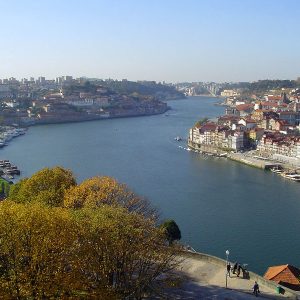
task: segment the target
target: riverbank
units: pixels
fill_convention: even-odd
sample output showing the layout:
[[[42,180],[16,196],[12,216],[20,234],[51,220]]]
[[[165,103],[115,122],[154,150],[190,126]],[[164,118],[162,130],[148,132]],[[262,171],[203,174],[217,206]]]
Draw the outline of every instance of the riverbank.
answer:
[[[292,170],[296,170],[296,167],[292,165],[278,161],[271,160],[267,158],[262,157],[258,155],[255,150],[246,151],[242,153],[239,153],[218,148],[214,146],[208,145],[199,145],[188,141],[188,147],[193,151],[200,154],[209,155],[220,157],[225,157],[233,161],[241,163],[246,165],[264,170],[270,170],[274,168],[276,169],[280,168],[284,172],[288,172]]]
[[[28,127],[32,126],[50,124],[56,124],[73,123],[93,121],[98,120],[102,120],[122,118],[126,118],[146,116],[150,116],[154,115],[163,114],[172,108],[169,106],[166,105],[158,107],[139,110],[126,110],[104,114],[79,114],[75,115],[53,116],[49,117],[40,119],[36,119],[29,122],[28,121],[24,122],[20,122],[20,125]]]

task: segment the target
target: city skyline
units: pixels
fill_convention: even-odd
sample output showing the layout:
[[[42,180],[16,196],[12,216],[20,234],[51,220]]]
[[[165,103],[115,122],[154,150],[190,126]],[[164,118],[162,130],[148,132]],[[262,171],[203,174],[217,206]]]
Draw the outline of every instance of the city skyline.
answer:
[[[268,0],[262,1],[238,1],[234,0],[222,1],[153,1],[149,2],[133,1],[96,1],[90,0],[83,3],[76,1],[51,1],[36,2],[32,0],[24,2],[16,1],[2,1],[1,20],[4,45],[0,50],[0,78],[14,77],[19,78],[40,77],[53,78],[64,75],[71,75],[75,77],[106,78],[135,80],[150,80],[172,82],[195,81],[209,82],[254,81],[261,79],[296,79],[299,75],[299,49],[300,43],[297,39],[298,17],[300,10],[300,3],[292,0],[276,2]]]

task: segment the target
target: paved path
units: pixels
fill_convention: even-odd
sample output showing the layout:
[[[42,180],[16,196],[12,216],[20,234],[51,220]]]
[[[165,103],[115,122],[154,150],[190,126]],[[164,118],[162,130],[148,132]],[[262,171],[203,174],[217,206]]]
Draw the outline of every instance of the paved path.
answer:
[[[183,259],[178,268],[179,275],[184,278],[183,282],[179,288],[170,289],[167,299],[182,299],[227,300],[240,300],[257,299],[252,293],[252,288],[254,284],[253,280],[244,279],[233,275],[228,279],[228,289],[225,288],[225,268],[213,263],[192,258],[183,258]],[[258,298],[265,299],[272,299],[276,300],[283,299],[288,299],[278,295],[275,290],[262,286],[260,286],[261,293]]]

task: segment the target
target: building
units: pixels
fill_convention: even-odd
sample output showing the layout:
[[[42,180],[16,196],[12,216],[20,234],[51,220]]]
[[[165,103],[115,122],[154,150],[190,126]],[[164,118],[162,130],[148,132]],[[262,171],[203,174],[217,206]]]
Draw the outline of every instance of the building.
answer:
[[[236,110],[239,111],[240,116],[246,116],[252,112],[254,108],[254,104],[252,103],[248,103],[250,104],[241,104],[236,106]]]
[[[224,97],[236,97],[240,95],[236,90],[225,90],[221,92],[221,96]]]
[[[258,127],[251,129],[248,134],[249,134],[249,138],[253,141],[259,142],[258,141],[263,137],[264,133],[264,128],[261,128]]]
[[[244,126],[245,126],[246,129],[251,129],[256,127],[257,126],[257,122],[254,120],[250,118],[241,118],[238,123]]]
[[[228,136],[228,148],[230,148],[236,151],[238,151],[244,149],[245,142],[244,133],[245,132],[239,131],[235,131],[234,133]]]
[[[280,120],[284,120],[285,121],[289,124],[294,126],[295,125],[299,125],[299,114],[294,111],[280,111],[282,112],[278,112],[279,118]]]
[[[300,136],[288,135],[282,134],[278,132],[268,132],[263,135],[257,146],[257,150],[261,156],[270,158],[274,159],[278,161],[289,163],[296,166],[300,165]]]
[[[239,116],[240,114],[240,112],[234,107],[226,107],[225,111],[225,115],[230,115]]]
[[[79,99],[73,98],[75,99],[72,99],[64,101],[63,102],[73,106],[80,107],[89,107],[94,105],[94,100],[89,98],[81,99],[77,98]]]
[[[225,149],[238,151],[244,148],[245,144],[245,137],[244,132],[236,130],[236,131],[231,130],[228,126],[220,126],[215,123],[211,123],[209,122],[200,126],[196,126],[190,129],[189,140],[194,147],[200,150],[204,145],[204,147],[208,146],[213,148],[217,148],[225,150]]]
[[[287,264],[288,265],[273,266],[268,268],[265,274],[264,273],[264,278],[271,280],[281,285],[293,290],[300,291],[300,284],[299,280],[300,276],[300,270],[297,268],[291,265]]]

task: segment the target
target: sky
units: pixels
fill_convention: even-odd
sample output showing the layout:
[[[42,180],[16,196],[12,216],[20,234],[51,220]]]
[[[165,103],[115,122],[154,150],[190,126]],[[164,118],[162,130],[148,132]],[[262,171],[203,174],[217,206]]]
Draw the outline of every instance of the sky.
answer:
[[[1,28],[0,61],[0,78],[16,77],[17,79],[42,76],[50,79],[64,75],[135,80],[150,80],[172,82],[212,81],[219,82],[253,81],[261,79],[295,79],[300,76],[300,0],[105,0],[0,0],[0,24]]]

